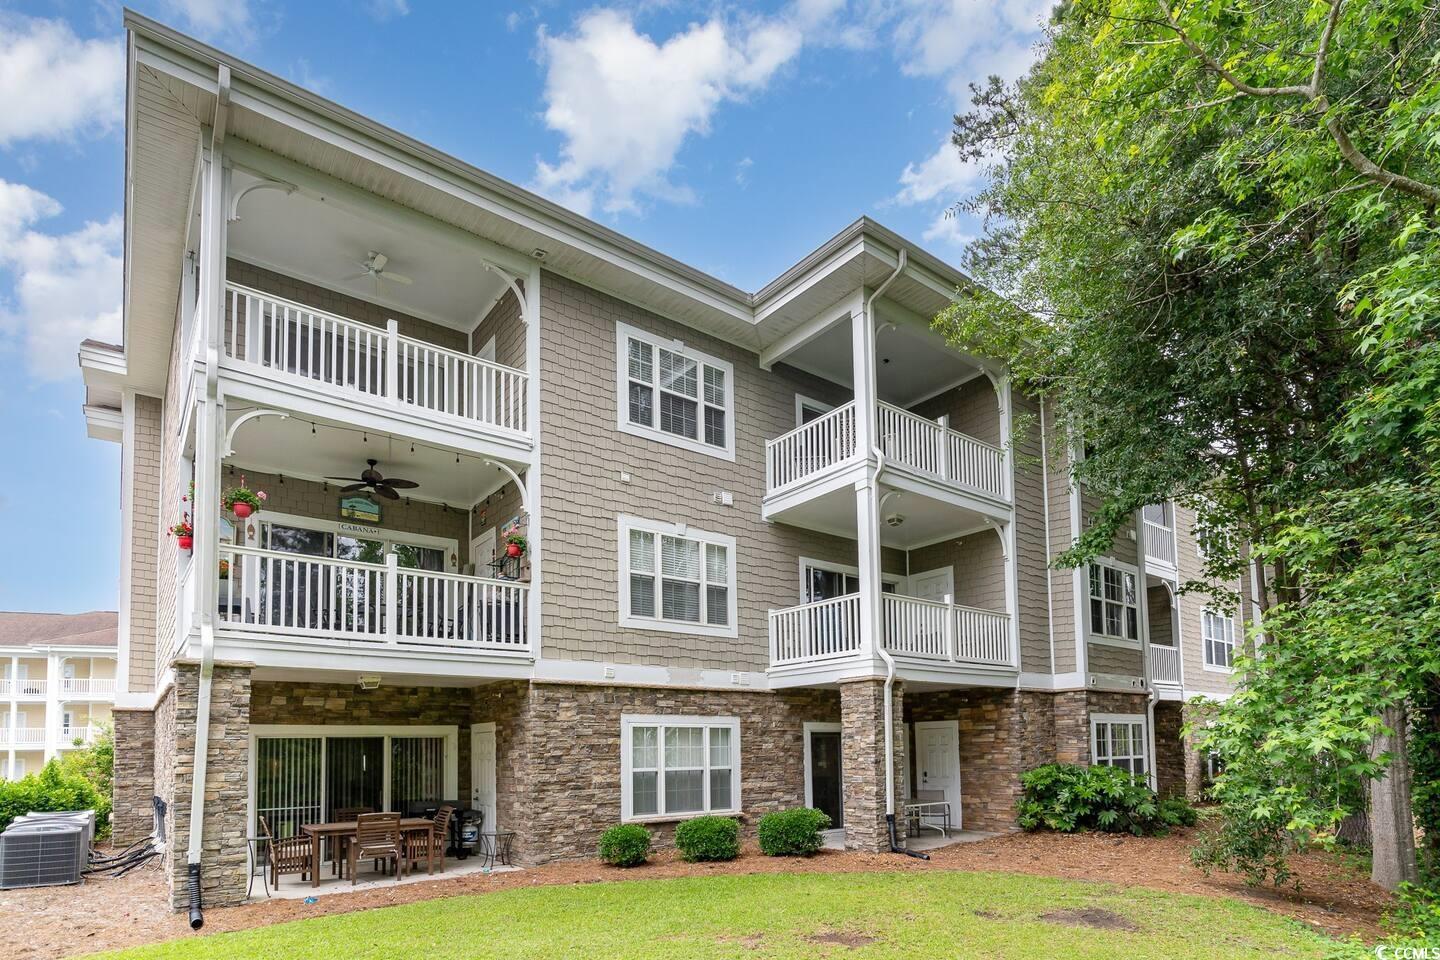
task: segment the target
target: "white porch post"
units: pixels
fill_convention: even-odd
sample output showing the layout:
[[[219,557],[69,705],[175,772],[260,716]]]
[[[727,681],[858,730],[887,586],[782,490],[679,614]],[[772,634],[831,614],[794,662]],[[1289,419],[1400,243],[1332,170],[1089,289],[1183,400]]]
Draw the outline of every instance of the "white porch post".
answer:
[[[541,450],[543,441],[541,415],[541,296],[542,272],[539,263],[533,263],[524,285],[525,298],[522,306],[525,323],[526,398],[526,426],[532,438],[530,461],[524,477],[527,512],[527,538],[530,557],[530,583],[527,601],[526,631],[531,656],[537,661],[542,657],[542,624],[543,558],[545,547],[542,524]]]
[[[863,658],[875,658],[881,641],[882,620],[881,605],[881,556],[878,476],[881,464],[874,459],[877,392],[874,361],[875,343],[873,318],[867,313],[863,290],[851,314],[853,375],[857,454],[866,467],[864,477],[855,483],[859,594],[860,653]]]
[[[47,655],[45,697],[45,731],[44,758],[46,763],[57,755],[60,738],[59,728],[61,720],[59,691],[60,692],[63,657],[52,652]]]
[[[14,779],[16,761],[15,748],[18,725],[18,696],[19,656],[12,656],[9,668],[9,682],[8,686],[9,702],[9,710],[7,722],[9,728],[6,775],[9,779]]]
[[[384,602],[385,620],[385,634],[387,643],[393,645],[398,642],[399,626],[397,619],[398,613],[398,556],[392,551],[385,554]]]
[[[217,383],[218,363],[224,328],[227,222],[227,197],[230,177],[223,158],[223,136],[212,138],[205,157],[201,191],[200,262],[197,308],[200,339],[204,345],[205,387],[195,419],[195,495],[191,513],[195,537],[191,562],[199,565],[195,571],[196,623],[213,623],[218,605],[218,540],[221,440],[225,430],[225,403]]]

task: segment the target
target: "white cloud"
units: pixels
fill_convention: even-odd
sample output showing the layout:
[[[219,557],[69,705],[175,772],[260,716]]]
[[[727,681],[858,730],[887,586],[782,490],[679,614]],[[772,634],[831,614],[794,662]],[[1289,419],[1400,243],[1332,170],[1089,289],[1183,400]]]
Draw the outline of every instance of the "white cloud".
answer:
[[[81,134],[103,134],[116,127],[122,118],[125,71],[123,44],[119,38],[82,40],[63,21],[19,17],[0,14],[0,121],[0,147],[25,139],[58,140]]]
[[[255,34],[255,23],[249,0],[162,0],[161,5],[166,14],[184,20],[187,29],[208,39],[226,38],[243,43],[253,41]]]
[[[75,352],[81,339],[93,338],[114,342],[121,336],[123,222],[118,214],[102,222],[89,222],[71,233],[51,234],[32,229],[37,222],[61,213],[60,203],[31,187],[0,180],[0,270],[8,274],[11,281],[10,297],[0,302],[0,343],[23,350],[29,370],[39,379],[55,380],[76,374]]]
[[[378,21],[383,22],[393,18],[407,16],[410,12],[409,3],[405,0],[369,0],[367,7],[370,16]]]
[[[749,173],[754,164],[753,158],[747,156],[737,162],[734,177],[735,183],[743,189],[749,185]]]
[[[1057,0],[949,0],[940,4],[927,0],[902,0],[893,10],[892,39],[903,69],[908,75],[942,78],[957,105],[965,99],[970,81],[982,81],[992,72],[1010,80],[1022,74],[1033,58],[1032,42]]]
[[[924,204],[939,198],[949,203],[971,190],[981,182],[983,177],[983,167],[979,162],[962,160],[957,150],[947,137],[931,156],[917,164],[912,162],[906,165],[899,178],[901,188],[893,200],[903,205]]]
[[[922,234],[923,239],[928,242],[936,243],[962,250],[977,237],[968,230],[969,224],[958,215],[947,210],[938,214]]]
[[[640,196],[684,202],[694,199],[689,188],[669,181],[670,171],[687,136],[707,134],[718,106],[765,89],[776,72],[799,53],[803,40],[802,21],[792,18],[727,22],[718,17],[692,26],[659,42],[637,31],[629,15],[602,9],[583,14],[569,35],[551,36],[542,28],[539,35],[540,56],[546,68],[544,122],[564,138],[558,163],[538,159],[534,185],[539,191],[586,214],[597,203],[608,213],[638,210]]]

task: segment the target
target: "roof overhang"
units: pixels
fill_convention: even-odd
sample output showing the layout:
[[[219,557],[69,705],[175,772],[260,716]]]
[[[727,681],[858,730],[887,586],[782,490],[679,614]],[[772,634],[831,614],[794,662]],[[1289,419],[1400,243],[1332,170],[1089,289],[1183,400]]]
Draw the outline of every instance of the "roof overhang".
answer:
[[[225,120],[226,137],[247,166],[274,165],[278,176],[301,171],[383,200],[479,239],[501,265],[519,272],[540,257],[545,268],[756,352],[784,337],[842,296],[877,284],[893,272],[902,249],[908,252],[906,270],[887,288],[886,297],[915,313],[931,317],[971,283],[964,274],[868,218],[860,218],[758,292],[750,294],[563,207],[139,14],[125,11],[129,42],[126,150],[125,358],[129,385],[144,392],[160,392],[164,386],[193,205],[194,182],[209,127],[214,122],[221,66],[230,70],[230,94]]]
[[[80,345],[79,360],[86,391],[84,407],[88,435],[92,438],[120,442],[123,430],[122,399],[128,372],[126,357],[120,346],[87,339]]]

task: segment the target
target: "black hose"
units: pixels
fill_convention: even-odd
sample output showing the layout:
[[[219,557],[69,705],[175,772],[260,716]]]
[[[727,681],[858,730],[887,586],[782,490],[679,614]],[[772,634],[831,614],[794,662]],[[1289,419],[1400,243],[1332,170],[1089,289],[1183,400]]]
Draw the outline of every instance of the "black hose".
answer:
[[[896,817],[892,812],[886,815],[890,852],[904,854],[913,858],[930,861],[929,855],[921,852],[913,851],[899,845],[897,841],[896,830]]]
[[[192,930],[199,930],[203,926],[204,920],[202,911],[201,890],[200,882],[201,874],[200,863],[188,863],[187,872],[187,881],[189,900],[189,922]]]

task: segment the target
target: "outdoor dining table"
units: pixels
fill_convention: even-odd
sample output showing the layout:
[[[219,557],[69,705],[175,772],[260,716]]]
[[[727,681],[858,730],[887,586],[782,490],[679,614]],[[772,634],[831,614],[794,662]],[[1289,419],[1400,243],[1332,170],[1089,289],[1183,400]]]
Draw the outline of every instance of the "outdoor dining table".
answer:
[[[301,831],[309,837],[311,842],[312,870],[311,869],[312,887],[318,887],[320,883],[320,868],[325,839],[353,839],[357,832],[357,820],[339,822],[307,824],[301,826]],[[407,817],[400,820],[400,830],[402,835],[430,831],[433,827],[433,821],[423,817]],[[427,844],[427,873],[434,874],[433,844]],[[395,868],[399,871],[399,863]]]

